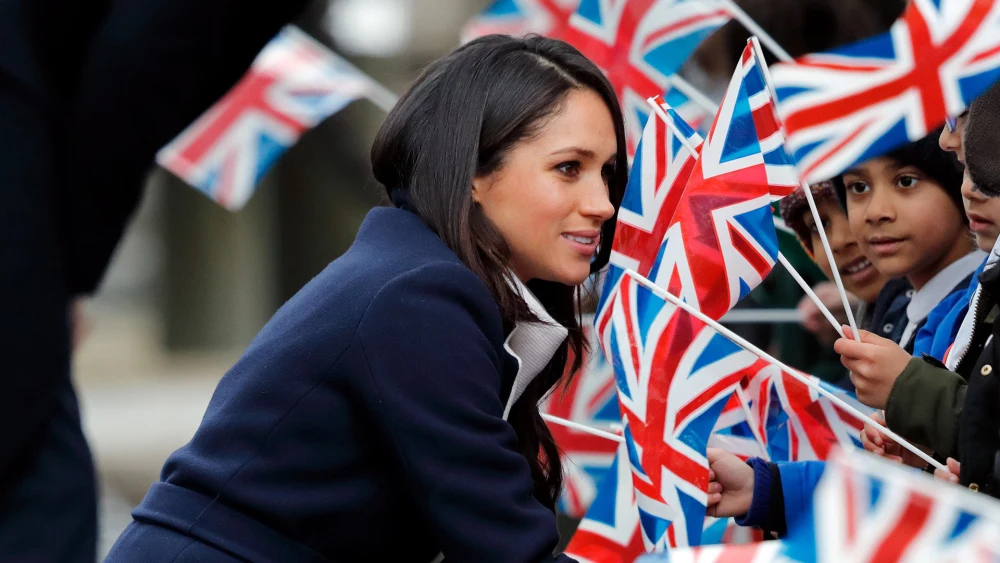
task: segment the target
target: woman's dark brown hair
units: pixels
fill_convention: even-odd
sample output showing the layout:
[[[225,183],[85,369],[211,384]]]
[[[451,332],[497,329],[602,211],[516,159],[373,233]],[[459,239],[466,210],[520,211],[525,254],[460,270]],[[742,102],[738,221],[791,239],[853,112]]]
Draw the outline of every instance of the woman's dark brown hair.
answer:
[[[608,192],[616,211],[624,194],[627,172],[625,136],[621,110],[612,86],[594,64],[565,42],[536,36],[521,39],[495,35],[473,41],[428,66],[391,112],[374,140],[371,157],[374,176],[395,202],[402,191],[408,203],[491,291],[507,329],[519,321],[534,320],[522,298],[510,284],[513,275],[509,269],[510,249],[499,231],[472,200],[472,180],[502,168],[506,156],[517,143],[536,134],[561,107],[570,91],[588,89],[602,97],[614,121],[618,153]],[[527,284],[552,317],[569,329],[569,336],[546,367],[526,389],[508,417],[518,437],[521,450],[531,469],[537,498],[552,510],[562,485],[561,465],[556,445],[536,406],[562,377],[572,356],[571,374],[579,365],[585,344],[576,303],[578,288],[534,279]],[[608,263],[615,222],[612,218],[601,227],[601,245],[591,267],[594,273]]]

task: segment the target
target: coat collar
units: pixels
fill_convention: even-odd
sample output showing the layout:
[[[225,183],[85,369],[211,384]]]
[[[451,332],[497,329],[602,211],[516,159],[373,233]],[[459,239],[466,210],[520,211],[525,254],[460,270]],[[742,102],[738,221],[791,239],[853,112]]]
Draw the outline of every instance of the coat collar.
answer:
[[[545,367],[568,335],[568,330],[553,319],[543,306],[532,293],[516,276],[512,276],[511,286],[519,293],[537,319],[537,322],[518,322],[504,343],[504,348],[519,364],[502,418],[506,421],[513,406],[523,393],[526,388]]]

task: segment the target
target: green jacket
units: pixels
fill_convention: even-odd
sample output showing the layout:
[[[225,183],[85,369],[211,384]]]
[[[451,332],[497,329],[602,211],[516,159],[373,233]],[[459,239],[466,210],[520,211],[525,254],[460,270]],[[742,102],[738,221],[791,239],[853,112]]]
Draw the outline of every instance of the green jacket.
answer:
[[[928,356],[912,359],[894,383],[886,404],[886,422],[888,427],[910,441],[932,448],[940,457],[953,457],[962,460],[960,456],[975,451],[983,440],[973,438],[975,427],[982,427],[982,419],[994,418],[1000,410],[1000,405],[988,398],[974,396],[967,402],[967,391],[971,374],[982,372],[984,365],[988,368],[981,375],[992,375],[992,365],[1000,365],[1000,350],[997,346],[999,323],[995,322],[1000,294],[1000,268],[990,268],[980,276],[981,285],[969,314],[975,315],[975,323],[969,347],[953,372],[945,368],[944,364]],[[968,411],[970,403],[975,406],[972,418],[973,428],[962,429],[963,410]],[[978,377],[975,382],[977,389],[983,388]]]
[[[885,413],[887,427],[906,439],[930,448],[941,457],[957,457],[957,448],[959,424],[966,393],[967,383],[959,374],[946,369],[939,362],[914,357],[897,378],[892,388],[886,404]]]

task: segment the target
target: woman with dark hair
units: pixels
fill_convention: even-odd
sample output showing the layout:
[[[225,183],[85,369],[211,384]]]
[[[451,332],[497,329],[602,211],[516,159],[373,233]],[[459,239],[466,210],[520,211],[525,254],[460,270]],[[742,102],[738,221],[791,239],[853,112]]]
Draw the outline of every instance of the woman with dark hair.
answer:
[[[569,561],[552,553],[558,542],[554,512],[562,474],[557,449],[537,410],[538,401],[556,385],[584,344],[576,304],[580,284],[608,261],[616,211],[626,184],[624,126],[615,93],[599,69],[569,45],[552,39],[490,36],[472,42],[428,67],[385,120],[372,149],[372,169],[394,205],[369,212],[353,245],[280,309],[221,382],[192,441],[172,455],[108,557],[107,562],[224,561],[465,561],[488,562]]]

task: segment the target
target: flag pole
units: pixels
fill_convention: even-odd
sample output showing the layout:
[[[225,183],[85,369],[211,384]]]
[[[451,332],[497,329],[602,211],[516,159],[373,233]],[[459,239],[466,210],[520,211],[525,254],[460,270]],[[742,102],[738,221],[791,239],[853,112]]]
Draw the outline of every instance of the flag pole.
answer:
[[[690,99],[694,103],[713,115],[718,112],[718,105],[707,96],[680,76],[679,74],[674,74],[667,77],[667,83],[675,88]]]
[[[646,100],[655,113],[675,134],[675,135],[684,147],[690,152],[692,156],[696,156],[700,153],[696,148],[692,146],[687,136],[678,130],[675,123],[673,121],[656,101],[655,97],[651,97]]]
[[[855,340],[861,343],[861,338],[845,287],[844,287],[834,255],[831,249],[827,235],[810,187],[806,182],[802,181],[801,185],[823,247],[848,320]],[[763,57],[760,45],[756,37],[752,37],[748,40],[753,46],[761,68],[765,84],[777,105],[776,93],[769,70]],[[843,337],[843,332],[838,328],[838,332]],[[784,129],[783,123],[779,123],[782,129]],[[779,120],[781,116],[776,116]]]
[[[762,28],[744,11],[732,0],[722,0],[734,18],[738,21],[753,35],[760,37],[762,41],[775,56],[780,60],[788,63],[794,59]]]
[[[760,429],[756,423],[752,412],[749,405],[750,401],[745,392],[741,387],[736,387],[735,394],[747,419],[747,422],[755,438],[761,446],[764,461],[771,461],[767,446],[760,432]]]
[[[812,289],[784,256],[780,251],[777,258],[802,289],[818,307],[839,335],[844,336],[841,325]],[[655,98],[648,98],[647,102],[659,118],[665,122],[667,126],[673,130],[677,138],[692,155],[698,155],[697,151],[690,143],[686,136],[677,130],[674,123],[655,100]],[[852,328],[857,333],[853,320],[853,315],[849,315]],[[828,257],[833,261],[832,254],[827,247]],[[832,265],[836,274],[836,264]],[[842,284],[840,287],[843,294]],[[817,224],[822,225],[818,220]]]
[[[620,443],[625,441],[624,437],[619,435],[582,424],[571,421],[545,413],[541,413],[541,416],[544,420],[569,428]]]
[[[856,419],[864,424],[876,427],[879,431],[929,464],[936,468],[945,469],[943,465],[927,454],[878,422],[860,412],[856,408],[810,379],[791,368],[685,302],[661,288],[633,270],[627,269],[626,274],[634,277],[648,289],[704,323],[746,350],[779,368],[783,371],[828,399]]]
[[[841,337],[845,337],[843,332],[841,323],[839,323],[827,307],[821,301],[812,289],[783,254],[779,252],[778,256],[778,260],[806,294],[818,307],[836,331]]]

